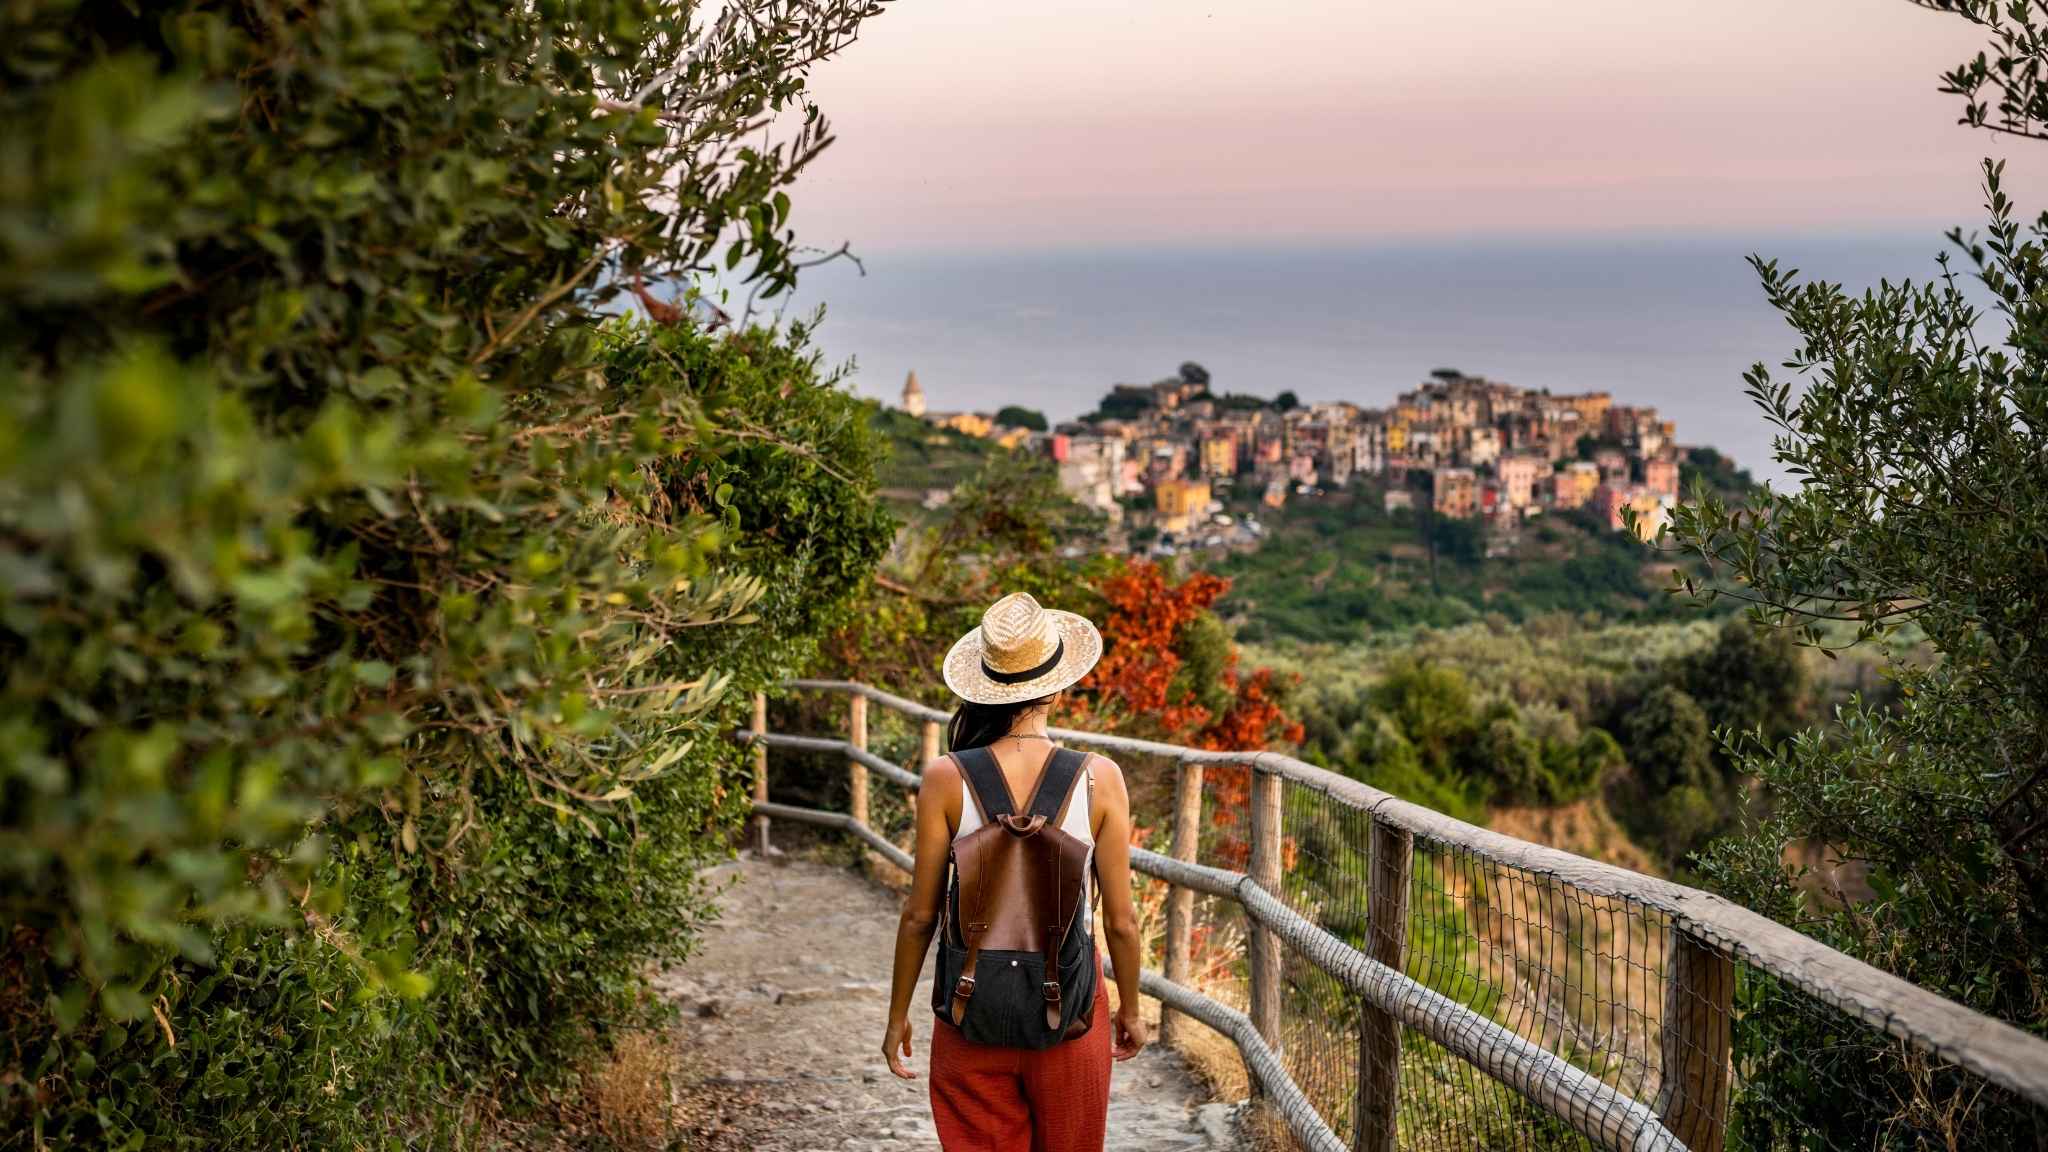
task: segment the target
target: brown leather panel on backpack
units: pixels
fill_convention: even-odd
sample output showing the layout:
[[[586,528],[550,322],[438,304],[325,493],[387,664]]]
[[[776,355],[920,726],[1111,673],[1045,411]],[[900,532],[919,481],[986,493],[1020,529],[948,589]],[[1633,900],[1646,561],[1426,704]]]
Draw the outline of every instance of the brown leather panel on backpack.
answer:
[[[1041,953],[1046,964],[1042,990],[1048,1027],[1059,1031],[1063,1005],[1059,973],[1059,952],[1081,906],[1091,844],[1065,832],[1051,819],[1063,816],[1081,772],[1075,764],[1058,785],[1050,777],[1059,749],[1049,758],[1027,815],[1010,813],[1006,785],[997,796],[989,779],[995,760],[983,750],[973,749],[975,764],[963,765],[988,823],[955,841],[952,852],[957,888],[960,937],[967,950],[965,966],[952,994],[950,1012],[956,1026],[962,1022],[974,990],[974,973],[982,948]],[[1056,800],[1046,792],[1049,784],[1061,788]]]

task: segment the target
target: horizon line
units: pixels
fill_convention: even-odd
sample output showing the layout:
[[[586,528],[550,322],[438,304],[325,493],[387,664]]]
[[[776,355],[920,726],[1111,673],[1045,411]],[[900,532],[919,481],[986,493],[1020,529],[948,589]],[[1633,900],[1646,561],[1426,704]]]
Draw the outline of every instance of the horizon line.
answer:
[[[1345,235],[1333,237],[1288,236],[1194,236],[1174,240],[1053,242],[1001,241],[940,244],[845,241],[852,257],[863,260],[875,256],[923,258],[958,256],[1064,257],[1081,255],[1248,254],[1297,253],[1308,255],[1348,252],[1435,248],[1457,249],[1491,247],[1532,249],[1601,246],[1679,246],[1745,240],[1837,243],[1878,240],[1897,241],[1923,234],[1930,246],[1929,258],[1950,248],[1947,232],[1966,225],[1931,219],[1815,226],[1792,223],[1757,226],[1710,226],[1678,230],[1645,228],[1416,232]]]

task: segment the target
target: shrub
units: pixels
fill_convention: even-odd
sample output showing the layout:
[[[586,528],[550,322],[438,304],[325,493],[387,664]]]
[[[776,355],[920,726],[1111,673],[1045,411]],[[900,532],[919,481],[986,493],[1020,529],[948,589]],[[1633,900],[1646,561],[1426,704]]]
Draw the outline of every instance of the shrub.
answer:
[[[703,904],[692,877],[728,822],[730,689],[761,683],[801,658],[885,544],[861,412],[790,339],[599,325],[607,301],[646,276],[669,283],[723,251],[771,293],[791,282],[785,185],[827,136],[814,111],[778,146],[758,144],[759,120],[801,102],[803,67],[850,36],[868,4],[817,0],[694,25],[690,8],[633,0],[506,6],[440,0],[290,6],[50,3],[0,14],[0,412],[0,899],[12,932],[0,998],[0,1138],[9,1144],[228,1147],[449,1144],[474,1091],[537,1092],[633,1011],[646,962],[682,953]]]

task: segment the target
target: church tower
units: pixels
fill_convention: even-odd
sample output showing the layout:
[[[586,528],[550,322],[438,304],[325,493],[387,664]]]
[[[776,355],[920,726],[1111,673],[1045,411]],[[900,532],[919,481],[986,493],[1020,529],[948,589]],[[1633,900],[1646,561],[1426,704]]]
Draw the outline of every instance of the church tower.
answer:
[[[925,395],[913,370],[908,376],[902,391],[902,410],[913,417],[922,418],[926,410]]]

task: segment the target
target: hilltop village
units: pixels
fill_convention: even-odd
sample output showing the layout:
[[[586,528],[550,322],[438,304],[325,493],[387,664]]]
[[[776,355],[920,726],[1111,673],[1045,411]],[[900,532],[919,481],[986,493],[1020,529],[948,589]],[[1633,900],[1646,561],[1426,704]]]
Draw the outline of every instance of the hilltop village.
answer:
[[[1093,414],[1053,427],[1020,408],[991,414],[929,411],[914,372],[905,383],[903,411],[930,424],[1046,456],[1056,464],[1061,488],[1118,524],[1133,509],[1168,540],[1222,527],[1245,532],[1224,509],[1226,493],[1248,492],[1275,509],[1289,498],[1368,481],[1378,486],[1387,511],[1421,507],[1445,518],[1481,520],[1488,529],[1509,534],[1526,518],[1551,510],[1587,510],[1618,531],[1633,510],[1636,531],[1648,538],[1666,522],[1679,494],[1680,468],[1674,425],[1651,408],[1616,404],[1608,392],[1552,395],[1442,368],[1383,410],[1342,402],[1301,405],[1290,392],[1273,399],[1211,392],[1208,372],[1190,362],[1174,376],[1148,385],[1116,385]]]

